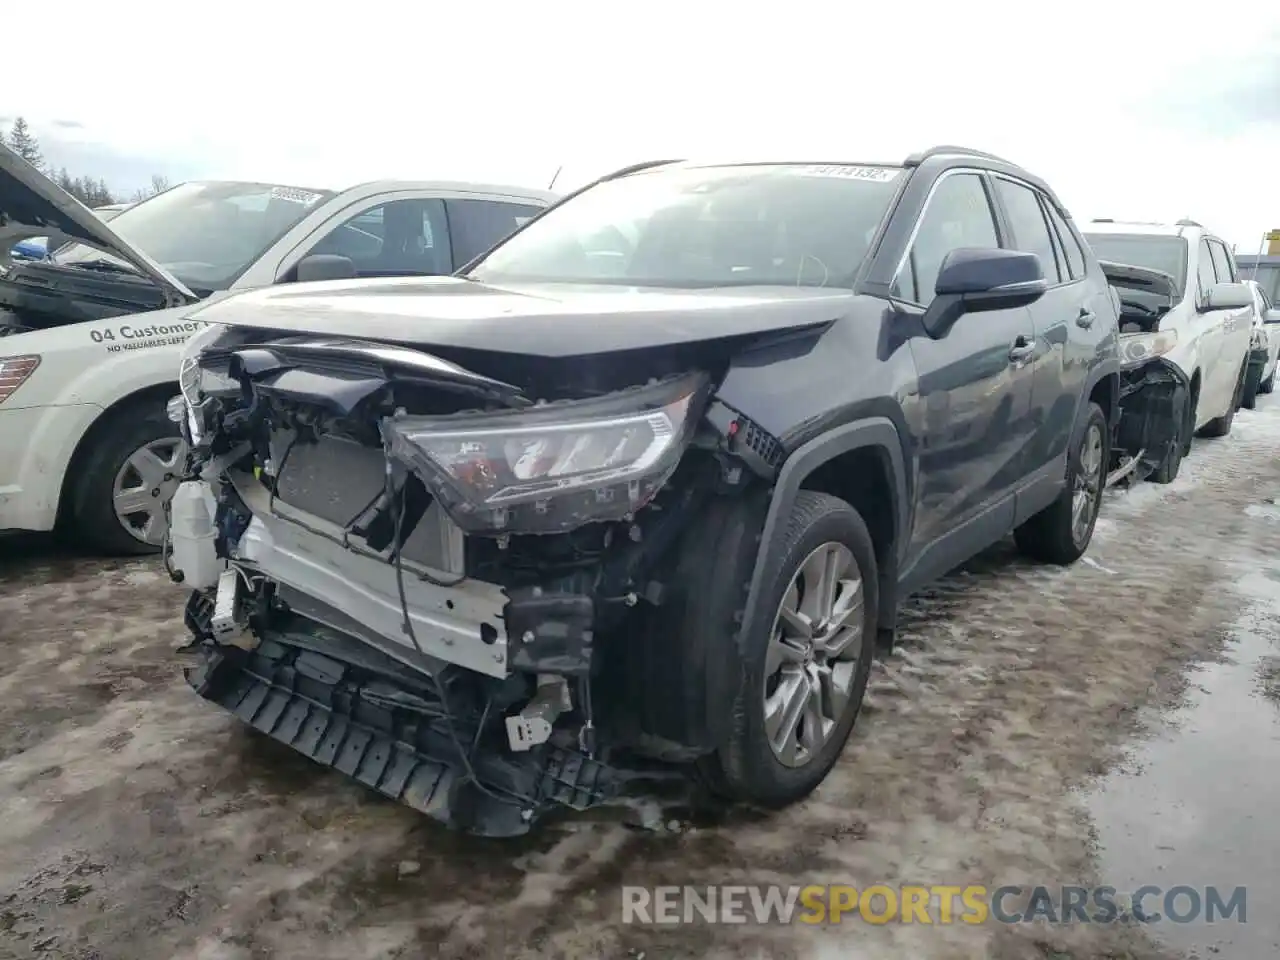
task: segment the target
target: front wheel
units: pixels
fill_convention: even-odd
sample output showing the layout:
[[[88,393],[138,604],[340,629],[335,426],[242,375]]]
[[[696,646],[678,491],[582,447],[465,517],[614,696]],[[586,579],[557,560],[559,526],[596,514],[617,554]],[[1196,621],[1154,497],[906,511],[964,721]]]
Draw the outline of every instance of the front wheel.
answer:
[[[705,781],[730,798],[778,808],[802,799],[819,785],[836,762],[852,730],[863,699],[871,665],[877,619],[878,585],[874,546],[861,516],[844,501],[822,493],[802,491],[793,506],[776,575],[759,600],[767,608],[753,635],[745,638],[745,653],[727,743],[715,753],[698,761]]]
[[[91,445],[74,479],[71,524],[65,532],[103,552],[115,555],[134,555],[158,552],[168,527],[164,505],[177,486],[186,452],[185,445],[159,403],[128,407],[109,414],[90,441]]]
[[[1066,565],[1077,561],[1088,548],[1097,519],[1106,478],[1106,466],[1110,460],[1110,433],[1105,415],[1098,404],[1090,402],[1083,428],[1069,452],[1066,483],[1058,499],[1015,529],[1015,540],[1020,550],[1029,557],[1043,562]]]

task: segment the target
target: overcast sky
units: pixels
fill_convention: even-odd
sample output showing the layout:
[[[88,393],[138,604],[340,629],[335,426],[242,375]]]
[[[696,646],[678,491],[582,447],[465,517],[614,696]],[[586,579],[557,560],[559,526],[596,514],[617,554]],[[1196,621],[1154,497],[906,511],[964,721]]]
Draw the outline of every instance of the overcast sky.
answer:
[[[957,3],[682,0],[625,4],[558,0],[468,0],[451,4],[390,0],[322,4],[285,0],[221,0],[217,3],[60,0],[56,7],[13,0],[0,13],[6,81],[0,88],[0,118],[25,115],[52,159],[127,189],[145,184],[153,171],[177,180],[201,176],[278,180],[313,186],[339,186],[366,179],[447,177],[544,186],[562,163],[561,189],[633,160],[761,152],[817,160],[895,160],[935,142],[957,143],[1000,153],[1048,179],[1077,218],[1200,219],[1246,252],[1256,252],[1263,230],[1280,227],[1280,4],[1263,0],[1193,6],[1139,0]]]

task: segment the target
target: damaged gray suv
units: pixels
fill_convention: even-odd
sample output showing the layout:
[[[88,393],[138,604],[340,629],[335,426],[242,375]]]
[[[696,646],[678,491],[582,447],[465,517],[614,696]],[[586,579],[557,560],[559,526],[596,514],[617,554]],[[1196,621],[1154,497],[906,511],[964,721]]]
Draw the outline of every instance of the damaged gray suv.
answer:
[[[189,341],[170,415],[182,424],[192,454],[171,506],[170,576],[191,588],[187,679],[199,694],[302,753],[454,827],[491,836],[519,834],[556,805],[579,809],[605,801],[638,776],[680,765],[722,797],[779,808],[813,791],[837,760],[859,712],[875,647],[891,645],[900,599],[1010,533],[1032,558],[1070,564],[1088,548],[1106,479],[1151,452],[1166,384],[1120,367],[1115,303],[1100,268],[1049,188],[1016,166],[976,151],[940,147],[897,164],[648,164],[618,172],[563,200],[452,278],[337,281],[250,292],[198,311],[208,327]],[[1123,410],[1131,410],[1128,448],[1115,450]]]

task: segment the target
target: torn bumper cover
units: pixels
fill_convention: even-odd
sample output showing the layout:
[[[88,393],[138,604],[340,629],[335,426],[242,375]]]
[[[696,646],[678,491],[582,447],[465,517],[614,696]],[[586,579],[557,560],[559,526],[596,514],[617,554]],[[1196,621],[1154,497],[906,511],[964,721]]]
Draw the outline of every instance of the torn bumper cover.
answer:
[[[296,645],[313,639],[307,632],[286,643],[265,639],[251,652],[232,647],[207,652],[203,663],[185,670],[188,683],[204,698],[220,706],[260,732],[341,773],[452,828],[488,838],[522,835],[545,809],[558,806],[582,811],[617,794],[624,776],[569,744],[547,743],[528,753],[510,755],[485,739],[484,717],[450,716],[431,689],[410,690],[403,687],[403,671],[385,662],[380,673],[345,658],[327,656]],[[379,678],[395,675],[395,684]]]
[[[1122,368],[1121,375],[1120,417],[1113,441],[1113,448],[1120,457],[1139,458],[1132,472],[1138,480],[1158,469],[1165,460],[1174,444],[1187,442],[1189,435],[1187,423],[1189,416],[1190,383],[1184,372],[1172,361],[1160,357]]]
[[[516,836],[554,806],[582,809],[612,796],[632,777],[654,775],[619,769],[610,745],[600,751],[591,688],[598,679],[597,632],[642,595],[652,556],[686,520],[676,509],[649,508],[678,469],[706,399],[706,374],[675,374],[587,399],[531,403],[513,387],[407,348],[347,340],[296,338],[206,352],[183,363],[183,404],[172,412],[193,450],[190,468],[173,501],[173,543],[166,553],[173,577],[193,588],[187,618],[196,657],[186,679],[199,694],[284,744],[452,827],[487,836]]]

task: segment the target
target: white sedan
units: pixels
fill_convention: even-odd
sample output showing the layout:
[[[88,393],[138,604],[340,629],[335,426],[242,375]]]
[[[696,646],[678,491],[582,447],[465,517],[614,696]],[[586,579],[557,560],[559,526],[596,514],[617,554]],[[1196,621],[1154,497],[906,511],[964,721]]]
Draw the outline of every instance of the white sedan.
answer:
[[[195,304],[252,288],[313,279],[447,274],[480,254],[553,202],[555,195],[543,190],[453,182],[375,182],[339,191],[262,183],[205,181],[182,184],[117,214],[109,225],[8,149],[0,145],[0,508],[0,530],[61,531],[106,553],[142,553],[158,550],[166,532],[163,505],[172,491],[185,451],[164,406],[179,390],[176,380],[182,344],[201,324],[188,318]],[[56,232],[73,240],[42,261],[12,261],[8,253],[19,241]]]

